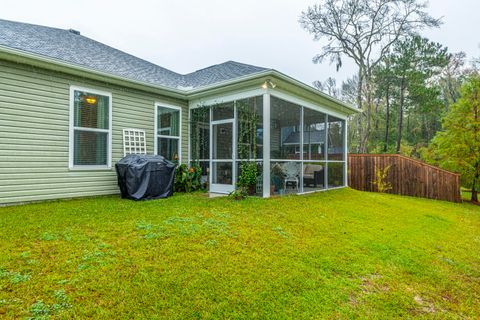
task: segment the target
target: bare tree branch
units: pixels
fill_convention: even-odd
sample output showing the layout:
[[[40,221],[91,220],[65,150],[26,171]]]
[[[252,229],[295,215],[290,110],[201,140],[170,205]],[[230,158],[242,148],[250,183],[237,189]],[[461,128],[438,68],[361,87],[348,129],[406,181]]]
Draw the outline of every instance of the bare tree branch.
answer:
[[[418,0],[323,0],[318,4],[310,7],[302,13],[299,21],[302,27],[312,35],[315,41],[325,41],[321,53],[312,58],[314,63],[321,63],[328,57],[331,63],[335,63],[337,70],[343,66],[342,57],[347,57],[353,60],[358,67],[357,106],[362,109],[365,101],[367,126],[363,137],[361,137],[362,153],[367,151],[373,101],[372,97],[374,89],[371,84],[372,71],[388,53],[394,44],[407,37],[416,34],[424,28],[437,27],[441,24],[441,20],[432,17],[425,11],[428,3]]]

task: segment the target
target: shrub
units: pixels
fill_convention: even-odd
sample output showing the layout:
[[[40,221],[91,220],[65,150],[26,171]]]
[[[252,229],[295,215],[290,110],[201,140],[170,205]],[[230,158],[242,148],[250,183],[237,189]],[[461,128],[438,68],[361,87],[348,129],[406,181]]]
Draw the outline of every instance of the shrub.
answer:
[[[378,192],[383,193],[384,193],[392,189],[391,183],[387,181],[387,178],[389,170],[391,166],[389,165],[382,169],[381,169],[376,166],[375,167],[375,172],[376,178],[372,183],[377,186]]]
[[[187,192],[187,193],[201,189],[201,175],[202,171],[200,167],[195,165],[189,168],[184,164],[179,165],[181,166],[177,166],[176,170],[174,188],[175,192]]]
[[[248,193],[245,187],[239,187],[239,188],[233,191],[229,194],[229,198],[230,197],[236,200],[242,200],[248,197]]]
[[[255,188],[257,181],[258,170],[257,165],[255,162],[244,162],[241,166],[241,173],[238,178],[238,181],[237,186],[244,189],[249,191],[250,194],[255,193]]]

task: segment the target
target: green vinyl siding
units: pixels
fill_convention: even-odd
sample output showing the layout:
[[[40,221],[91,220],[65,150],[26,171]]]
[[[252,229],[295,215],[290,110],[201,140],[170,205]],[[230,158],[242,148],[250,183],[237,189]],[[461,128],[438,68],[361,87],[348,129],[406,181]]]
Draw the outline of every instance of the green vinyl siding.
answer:
[[[123,157],[123,129],[127,128],[144,129],[147,135],[147,153],[154,154],[154,105],[163,103],[182,107],[182,126],[181,130],[182,148],[182,162],[188,161],[188,102],[137,90],[38,68],[26,65],[0,60],[0,204],[62,198],[111,194],[119,193],[113,164]],[[112,170],[82,171],[69,170],[69,134],[70,86],[75,86],[112,93]]]

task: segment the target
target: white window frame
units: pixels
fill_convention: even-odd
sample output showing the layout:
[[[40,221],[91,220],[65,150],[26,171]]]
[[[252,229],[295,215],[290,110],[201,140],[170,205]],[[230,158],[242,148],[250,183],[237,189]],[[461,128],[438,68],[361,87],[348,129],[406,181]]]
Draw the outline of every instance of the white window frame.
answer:
[[[94,89],[71,85],[70,89],[69,123],[69,170],[111,170],[112,166],[112,94],[113,93]],[[104,129],[77,127],[74,126],[74,91],[79,91],[86,92],[98,95],[107,96],[109,99],[109,129]],[[107,133],[107,165],[74,165],[74,134],[75,130]]]
[[[154,107],[154,154],[158,156],[158,138],[178,139],[178,163],[182,163],[182,108],[179,106],[172,105],[159,102],[155,102]],[[162,135],[158,134],[158,108],[161,107],[180,111],[179,112],[179,136],[167,135]]]

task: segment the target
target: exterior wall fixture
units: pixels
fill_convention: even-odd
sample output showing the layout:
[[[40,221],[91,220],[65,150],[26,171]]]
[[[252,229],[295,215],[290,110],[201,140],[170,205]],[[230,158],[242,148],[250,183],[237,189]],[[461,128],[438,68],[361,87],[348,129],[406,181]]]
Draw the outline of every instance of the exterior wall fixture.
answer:
[[[264,89],[268,89],[269,88],[274,89],[276,88],[276,84],[274,83],[269,79],[268,79],[262,84],[262,88]]]

